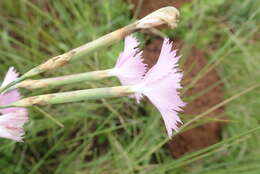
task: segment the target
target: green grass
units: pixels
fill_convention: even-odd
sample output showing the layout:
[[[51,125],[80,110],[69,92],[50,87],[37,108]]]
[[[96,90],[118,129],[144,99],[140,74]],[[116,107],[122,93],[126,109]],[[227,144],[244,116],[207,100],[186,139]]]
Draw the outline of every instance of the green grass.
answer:
[[[172,173],[212,174],[231,173],[258,174],[260,169],[259,165],[260,159],[260,138],[259,134],[260,124],[260,62],[259,55],[260,43],[257,39],[259,35],[260,7],[259,1],[252,1],[196,0],[191,4],[185,5],[181,10],[182,15],[179,27],[175,30],[165,30],[168,35],[183,40],[185,45],[181,51],[184,61],[192,46],[202,48],[207,51],[209,62],[186,88],[191,87],[212,68],[217,68],[225,87],[225,101],[201,115],[206,115],[214,108],[225,105],[225,113],[232,122],[226,125],[222,133],[222,141],[217,144],[185,156],[179,159],[172,159],[164,146],[167,141],[166,135],[159,112],[149,104],[138,105],[132,100],[127,98],[95,101],[81,103],[30,108],[30,121],[26,126],[26,137],[24,143],[14,143],[8,140],[0,139],[0,173],[7,174],[33,174],[52,173],[56,174],[125,173],[149,173],[153,174]],[[2,0],[0,8],[0,73],[2,78],[9,66],[14,66],[22,73],[53,56],[67,51],[132,22],[128,5],[118,0],[79,0],[75,1],[67,0],[62,1],[38,0],[33,1],[25,0]],[[113,66],[124,43],[120,43],[109,48],[101,50],[88,57],[56,71],[45,73],[40,77],[47,77],[108,68]],[[28,96],[46,93],[104,86],[113,86],[120,83],[115,79],[108,79],[93,83],[84,83],[67,86],[57,89],[47,89],[31,91],[22,91],[24,95]],[[194,119],[204,122],[200,115],[194,115]],[[183,128],[189,129],[190,125],[186,123]]]

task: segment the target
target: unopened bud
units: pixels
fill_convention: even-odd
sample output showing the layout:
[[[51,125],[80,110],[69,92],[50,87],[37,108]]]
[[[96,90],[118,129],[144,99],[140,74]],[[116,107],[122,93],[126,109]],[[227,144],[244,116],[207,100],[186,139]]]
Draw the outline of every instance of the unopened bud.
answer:
[[[155,27],[164,24],[166,24],[172,28],[175,28],[177,25],[179,15],[180,15],[178,10],[174,7],[168,6],[170,7],[164,7],[155,11],[152,13],[139,20],[136,24],[136,28],[141,29],[145,29]]]

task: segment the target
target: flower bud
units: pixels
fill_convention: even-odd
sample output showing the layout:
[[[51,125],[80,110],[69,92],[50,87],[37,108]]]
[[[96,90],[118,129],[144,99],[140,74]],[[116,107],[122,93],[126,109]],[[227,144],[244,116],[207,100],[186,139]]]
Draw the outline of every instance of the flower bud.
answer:
[[[168,6],[170,7],[167,7],[161,8],[148,15],[136,22],[136,28],[141,29],[145,29],[155,27],[164,24],[166,24],[172,28],[175,28],[177,25],[179,15],[180,15],[178,10],[174,7]]]

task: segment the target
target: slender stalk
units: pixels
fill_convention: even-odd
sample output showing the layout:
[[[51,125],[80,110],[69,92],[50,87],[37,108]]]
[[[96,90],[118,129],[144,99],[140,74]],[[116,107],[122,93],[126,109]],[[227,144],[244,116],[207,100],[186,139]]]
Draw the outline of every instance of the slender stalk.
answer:
[[[28,78],[36,75],[49,70],[56,69],[65,65],[72,61],[85,57],[86,57],[86,55],[90,54],[97,50],[111,45],[119,41],[125,37],[127,35],[136,31],[137,31],[135,24],[131,24],[124,27],[113,32],[103,36],[93,41],[83,45],[68,52],[58,56],[52,58],[48,60],[42,64],[34,68],[22,76]]]
[[[97,99],[110,98],[125,96],[127,96],[133,93],[134,92],[131,88],[131,86],[116,86],[118,87],[102,88],[90,89],[67,92],[49,94],[36,96],[25,98],[6,106],[0,106],[0,109],[11,107],[27,107],[37,105],[43,106],[42,105],[58,104],[74,102]]]
[[[5,106],[0,106],[0,109],[4,109],[14,107],[11,105],[3,105]]]
[[[113,32],[103,36],[89,43],[83,45],[68,52],[58,56],[52,58],[48,60],[44,63],[32,69],[10,84],[0,89],[0,93],[4,92],[7,89],[22,81],[31,77],[39,74],[46,71],[56,69],[65,65],[71,62],[71,61],[79,59],[97,50],[111,45],[117,42],[122,39],[126,36],[134,32],[144,29],[152,28],[163,24],[167,24],[172,28],[176,27],[178,21],[179,13],[177,9],[173,7],[166,7],[159,9],[139,20],[135,22]]]
[[[25,77],[21,77],[17,79],[5,86],[1,88],[0,89],[0,94],[5,92],[7,92],[5,91],[14,85],[18,83],[24,81],[22,80],[26,80],[26,78]]]
[[[14,85],[24,80],[44,72],[62,67],[72,61],[75,60],[79,59],[93,52],[106,46],[108,46],[112,45],[131,33],[137,31],[135,24],[131,24],[129,25],[124,27],[106,35],[102,36],[102,37],[91,42],[83,45],[68,52],[58,56],[56,56],[50,59],[36,67],[32,69],[11,83],[4,87],[0,89],[0,93],[4,91]]]
[[[112,76],[110,72],[111,72],[112,68],[107,70],[96,71],[90,72],[82,73],[70,75],[63,76],[59,77],[42,79],[38,80],[26,80],[11,87],[10,90],[17,88],[35,89],[39,88],[52,87],[60,86],[68,84],[77,83],[85,81],[88,81],[97,80]]]

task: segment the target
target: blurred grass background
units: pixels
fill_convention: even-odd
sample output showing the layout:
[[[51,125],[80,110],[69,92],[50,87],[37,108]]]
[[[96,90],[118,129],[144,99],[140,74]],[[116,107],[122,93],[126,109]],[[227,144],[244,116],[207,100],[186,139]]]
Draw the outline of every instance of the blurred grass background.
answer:
[[[165,30],[168,35],[183,40],[186,46],[181,52],[185,57],[185,53],[193,46],[206,50],[209,62],[194,81],[202,76],[211,68],[217,68],[225,87],[225,113],[231,121],[223,128],[222,139],[219,143],[177,159],[172,159],[164,145],[168,140],[158,111],[150,105],[138,105],[132,100],[127,98],[95,101],[44,107],[34,107],[30,109],[30,121],[26,126],[26,135],[24,143],[15,143],[5,139],[0,139],[0,174],[41,174],[45,173],[64,174],[74,173],[78,174],[107,173],[149,173],[153,174],[170,173],[215,174],[234,173],[256,174],[260,173],[260,138],[259,134],[260,120],[260,60],[259,55],[260,1],[254,0],[238,0],[234,1],[214,0],[196,0],[192,3],[184,5],[181,9],[181,17],[179,27],[175,30]],[[51,57],[67,51],[123,26],[131,22],[130,6],[121,0],[65,0],[61,1],[41,0],[1,0],[0,6],[0,79],[10,66],[14,66],[19,72],[23,73]],[[123,41],[111,47],[99,51],[88,57],[54,72],[45,73],[40,77],[46,77],[109,68],[113,66],[119,53],[123,47]],[[106,86],[113,86],[120,83],[115,79],[107,79],[93,83],[89,82],[67,86],[57,89],[46,89],[34,91],[22,91],[27,96],[45,93]]]

